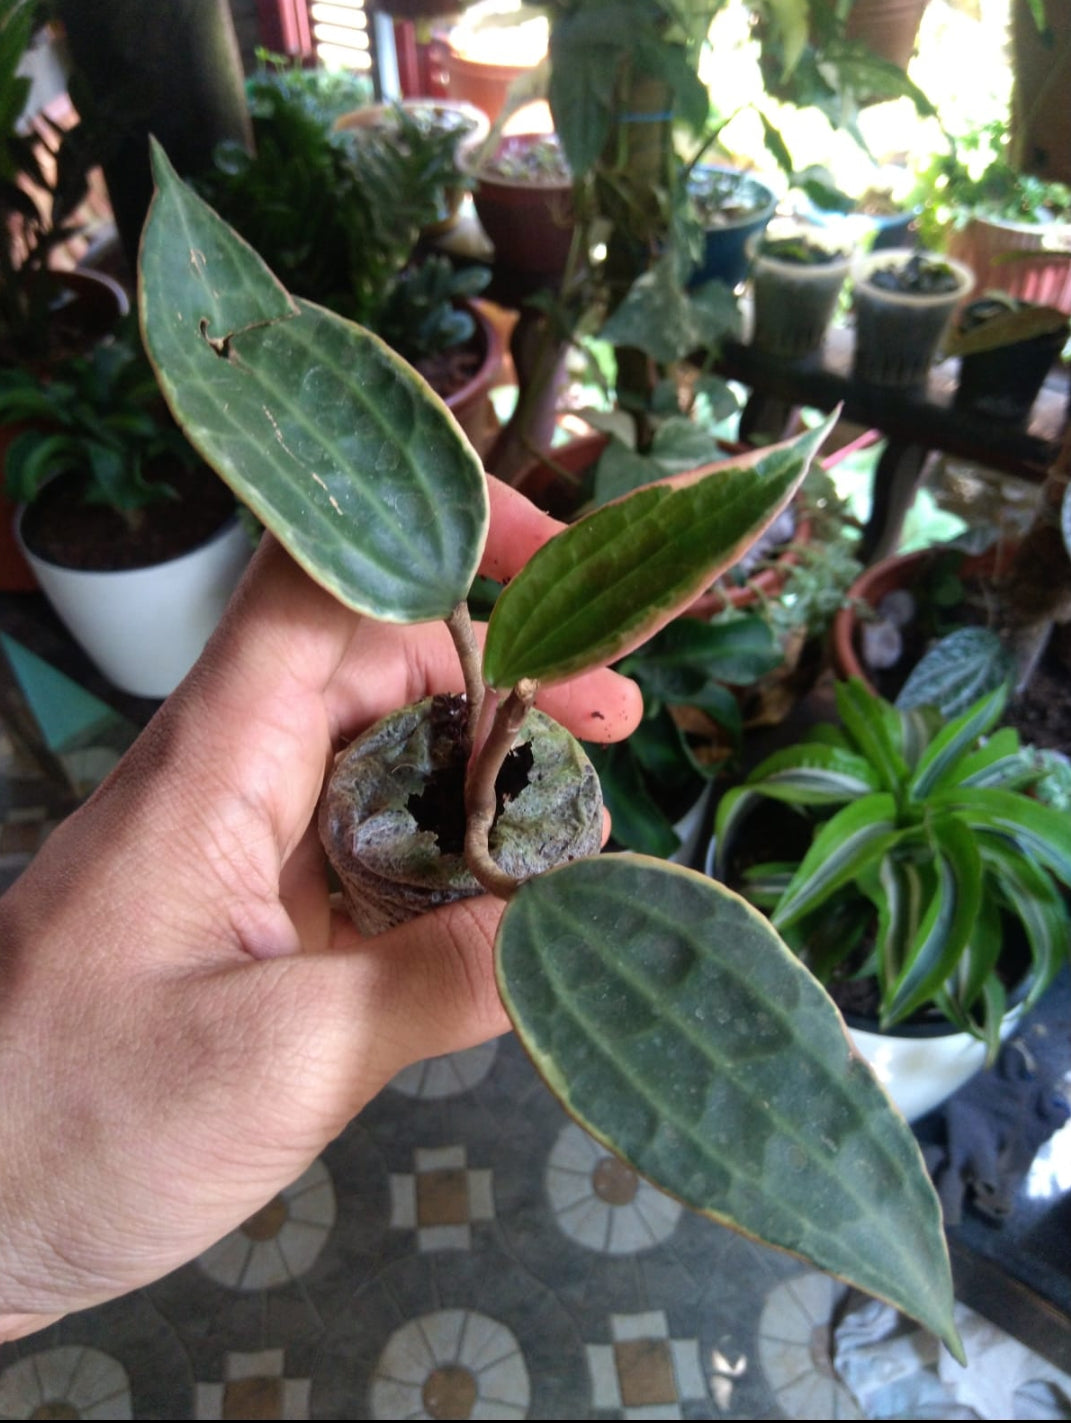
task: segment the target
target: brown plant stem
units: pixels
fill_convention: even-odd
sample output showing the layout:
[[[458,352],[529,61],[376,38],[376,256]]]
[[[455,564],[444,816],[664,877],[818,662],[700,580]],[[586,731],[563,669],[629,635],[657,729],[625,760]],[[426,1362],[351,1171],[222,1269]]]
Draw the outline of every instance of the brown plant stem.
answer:
[[[534,702],[538,684],[531,680],[522,680],[498,707],[490,731],[470,762],[465,786],[466,829],[464,854],[467,866],[479,883],[489,892],[503,899],[509,899],[521,882],[502,871],[490,856],[489,839],[497,808],[495,787],[498,775],[530,708]]]
[[[479,722],[485,694],[481,671],[481,656],[466,601],[461,600],[446,620],[461,666],[464,680],[467,706],[465,737],[465,755],[471,754],[476,728]]]

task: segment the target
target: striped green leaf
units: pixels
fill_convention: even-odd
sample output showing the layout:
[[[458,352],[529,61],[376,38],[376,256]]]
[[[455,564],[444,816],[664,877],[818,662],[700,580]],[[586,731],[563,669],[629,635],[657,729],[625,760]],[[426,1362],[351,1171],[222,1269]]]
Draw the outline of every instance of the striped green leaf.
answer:
[[[994,727],[1000,719],[1007,701],[1006,689],[1002,686],[978,700],[960,716],[946,722],[923,753],[906,788],[911,800],[924,800],[947,779],[961,779],[961,759],[971,746]]]
[[[775,927],[785,928],[820,905],[841,886],[866,873],[869,867],[875,866],[900,837],[896,824],[896,808],[893,796],[885,792],[865,796],[841,810],[821,827],[800,864],[793,881],[772,917]]]
[[[962,825],[950,819],[935,821],[931,828],[935,851],[931,879],[933,891],[924,916],[895,983],[884,997],[882,1016],[883,1027],[902,1021],[934,996],[953,973],[968,947],[980,906],[982,890],[982,860],[973,837]]]
[[[939,792],[930,799],[935,810],[949,810],[962,813],[965,822],[978,831],[989,831],[1007,837],[1017,845],[1022,853],[1044,864],[1066,885],[1071,887],[1071,825],[1065,815],[1022,794],[1002,789],[963,786]]]
[[[1068,956],[1071,945],[1071,920],[1065,900],[1048,875],[1029,859],[1017,852],[1001,839],[990,835],[981,835],[978,841],[983,861],[998,883],[1008,905],[1022,923],[1031,949],[1032,967],[1026,1006],[1031,1007],[1049,985]]]
[[[482,552],[489,517],[486,481],[480,462],[445,406],[416,373],[375,336],[325,310],[291,297],[256,254],[179,179],[158,145],[153,146],[153,165],[157,188],[142,240],[140,302],[147,347],[168,404],[194,446],[313,578],[349,607],[387,621],[413,622],[445,617],[466,596]]]
[[[1038,767],[1032,754],[1023,751],[1017,731],[1010,727],[1002,727],[993,733],[982,746],[962,758],[956,770],[955,784],[968,786],[1019,789],[1032,784],[1038,777]]]
[[[851,678],[844,682],[838,682],[835,689],[837,709],[848,735],[881,778],[882,789],[897,791],[907,776],[907,765],[902,752],[903,726],[893,706],[874,695],[859,678]]]
[[[807,743],[801,743],[777,752],[762,762],[750,775],[747,782],[772,798],[812,805],[834,804],[883,789],[870,763],[863,757],[838,747]]]
[[[913,1135],[851,1046],[832,1002],[759,914],[738,897],[703,876],[639,856],[601,856],[572,863],[523,884],[505,910],[495,951],[501,993],[519,1035],[553,1092],[590,1133],[660,1187],[696,1209],[769,1244],[789,1250],[911,1314],[960,1353],[951,1313],[953,1300],[939,1207]]]
[[[618,659],[651,637],[738,559],[789,502],[830,428],[828,422],[796,438],[721,465],[667,478],[588,514],[541,548],[499,597],[490,620],[484,654],[484,677],[489,686],[504,690],[527,678],[546,683],[569,678],[585,669]]]

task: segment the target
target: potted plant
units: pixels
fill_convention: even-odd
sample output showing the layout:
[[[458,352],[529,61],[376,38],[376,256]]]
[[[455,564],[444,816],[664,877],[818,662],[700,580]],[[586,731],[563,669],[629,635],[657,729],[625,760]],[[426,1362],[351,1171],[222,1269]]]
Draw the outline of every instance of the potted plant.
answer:
[[[769,186],[750,173],[698,162],[688,168],[686,180],[686,190],[703,233],[703,255],[689,281],[696,285],[715,279],[734,289],[748,276],[748,242],[765,229],[777,207],[778,197]]]
[[[757,349],[783,359],[801,359],[819,349],[831,321],[852,260],[850,247],[836,236],[820,228],[796,227],[793,231],[781,227],[766,230],[750,247],[750,274],[754,316],[751,342]]]
[[[924,383],[956,308],[974,286],[974,275],[963,263],[915,249],[886,249],[857,259],[853,276],[853,307],[855,326],[853,373],[856,379],[880,386],[911,387]]]
[[[402,99],[389,103],[369,103],[341,115],[334,122],[336,130],[375,128],[396,144],[405,144],[417,160],[422,154],[428,167],[442,162],[443,137],[452,157],[456,174],[444,176],[439,217],[422,230],[425,237],[438,237],[456,225],[467,183],[464,171],[465,157],[480,147],[490,131],[489,119],[481,110],[463,100],[431,97]]]
[[[831,1004],[757,914],[698,875],[642,857],[587,854],[539,874],[542,839],[574,855],[602,818],[584,757],[529,711],[541,682],[560,680],[636,647],[694,595],[723,557],[790,497],[824,428],[711,479],[680,477],[601,510],[555,537],[504,590],[493,611],[481,661],[465,604],[486,534],[489,490],[478,458],[425,384],[380,341],[325,309],[291,297],[253,252],[183,185],[158,149],[153,151],[158,187],[143,240],[140,280],[142,323],[163,392],[192,440],[305,569],[349,608],[402,623],[444,618],[455,643],[466,693],[401,710],[342,750],[326,789],[321,817],[331,856],[347,878],[357,860],[370,873],[409,884],[421,866],[432,906],[452,879],[462,896],[488,891],[507,898],[497,949],[499,984],[518,1030],[556,1092],[587,1127],[680,1197],[765,1239],[819,1255],[823,1266],[890,1297],[958,1348],[939,1212],[913,1137],[851,1052]],[[504,803],[496,826],[498,772]],[[205,261],[188,262],[191,241]]]
[[[1071,919],[1060,887],[1071,887],[1071,852],[1064,817],[1027,793],[1041,770],[1010,728],[997,729],[1007,698],[1003,687],[973,702],[960,716],[946,721],[935,709],[899,710],[853,679],[835,687],[839,723],[815,726],[795,744],[769,757],[719,802],[714,829],[715,871],[768,911],[775,926],[843,1006],[853,1027],[870,1020],[878,1037],[859,1042],[910,1119],[929,1111],[995,1054],[1010,1024],[1008,1008],[1021,1012],[1036,1002],[1069,954]],[[886,1036],[897,1031],[909,1037],[908,1055],[922,1066],[921,1080],[894,1081],[896,1044]],[[746,844],[748,814],[761,802],[776,803],[779,814],[764,821],[757,847]],[[930,1036],[965,1035],[930,1054]]]
[[[110,331],[130,305],[122,286],[104,274],[86,270],[60,271],[51,266],[52,255],[76,233],[76,214],[87,192],[86,161],[76,133],[55,133],[54,174],[47,174],[38,135],[21,127],[32,81],[18,70],[35,32],[38,10],[35,0],[0,0],[0,367],[46,370],[51,359],[86,350]],[[0,493],[0,585],[11,592],[33,589],[35,582],[12,536],[14,510]],[[0,428],[0,455],[14,432]]]
[[[1066,258],[1071,246],[1071,189],[1066,184],[1023,171],[1016,163],[1005,122],[996,119],[948,138],[948,150],[933,157],[919,171],[914,197],[920,206],[919,225],[924,241],[971,267],[980,291],[999,289],[1033,303],[1071,309],[1071,271]]]
[[[868,621],[885,614],[878,629],[882,660],[891,665],[900,659],[895,693],[900,704],[928,702],[947,713],[966,696],[1007,684],[1014,691],[1004,720],[1013,722],[1027,742],[1071,755],[1071,723],[1066,716],[1071,682],[1071,495],[1067,494],[1071,465],[1071,427],[1044,481],[1024,532],[995,540],[983,553],[971,557],[961,548],[941,546],[873,564],[850,591],[849,604],[836,618],[833,644],[840,666],[859,672],[863,640],[856,608],[862,609]],[[928,592],[931,580],[937,587],[937,597]],[[900,658],[901,642],[911,650]]]
[[[955,396],[955,406],[1001,423],[1026,424],[1044,381],[1068,339],[1071,322],[1068,315],[1058,309],[1026,302],[1003,291],[988,292],[964,306],[945,343],[945,355],[961,360]]]
[[[168,694],[193,664],[214,627],[253,549],[249,533],[238,520],[233,497],[178,431],[161,400],[152,372],[133,331],[56,365],[47,380],[24,370],[0,370],[0,418],[24,426],[7,447],[4,466],[6,495],[21,507],[18,523],[19,542],[41,588],[65,625],[103,674],[122,691],[156,699]]]
[[[490,150],[474,155],[471,171],[475,210],[494,251],[496,269],[503,269],[512,276],[540,283],[560,279],[568,260],[574,230],[573,177],[556,132],[546,133],[512,133],[493,140]]]

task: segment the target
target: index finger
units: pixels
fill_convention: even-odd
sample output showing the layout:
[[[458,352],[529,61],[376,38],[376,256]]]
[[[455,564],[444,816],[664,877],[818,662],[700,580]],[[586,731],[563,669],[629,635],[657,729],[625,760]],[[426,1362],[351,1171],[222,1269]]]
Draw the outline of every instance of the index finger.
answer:
[[[525,495],[489,474],[487,478],[490,504],[490,527],[479,570],[484,576],[504,582],[517,574],[540,547],[566,526],[537,508]]]

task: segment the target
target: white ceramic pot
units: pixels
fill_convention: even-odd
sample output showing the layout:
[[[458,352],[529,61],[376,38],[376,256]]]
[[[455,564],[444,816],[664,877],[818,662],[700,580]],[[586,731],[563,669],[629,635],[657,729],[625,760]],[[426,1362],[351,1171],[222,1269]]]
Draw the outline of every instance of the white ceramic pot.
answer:
[[[849,1026],[852,1039],[908,1122],[913,1122],[936,1108],[984,1067],[986,1045],[972,1035],[951,1030],[925,1035],[901,1036],[895,1033],[875,1033]],[[1021,1015],[1021,1009],[1015,1008],[1006,1015],[1001,1030],[1002,1042],[1012,1033]]]
[[[42,558],[27,547],[19,532],[20,546],[42,590],[68,630],[108,680],[125,693],[159,699],[173,691],[196,660],[217,623],[253,550],[248,534],[235,515],[213,537],[184,556],[144,568],[111,572],[91,572],[61,567]]]
[[[985,1045],[980,1039],[950,1027],[936,1026],[919,1029],[896,1029],[886,1032],[870,1031],[848,1023],[848,1031],[857,1049],[871,1067],[890,1098],[910,1124],[936,1108],[985,1066]],[[1011,1008],[1003,1020],[1001,1035],[1002,1042],[1015,1030],[1021,1016],[1021,1005]],[[707,848],[703,869],[708,876],[714,878],[715,844],[712,837]]]

